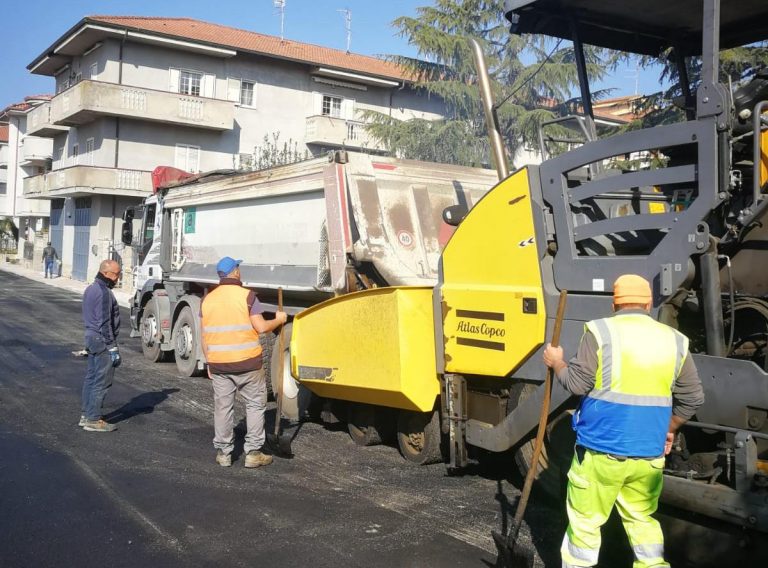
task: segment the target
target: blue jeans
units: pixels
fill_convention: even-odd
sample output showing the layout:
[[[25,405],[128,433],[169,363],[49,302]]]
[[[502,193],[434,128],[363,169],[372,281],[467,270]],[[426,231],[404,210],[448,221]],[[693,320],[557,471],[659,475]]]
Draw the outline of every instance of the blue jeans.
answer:
[[[82,393],[82,413],[87,420],[93,421],[100,420],[102,413],[102,407],[107,391],[112,385],[114,370],[111,357],[104,341],[100,336],[86,335],[85,340],[88,357],[87,370],[84,381]]]
[[[52,278],[54,275],[54,259],[46,259],[44,264],[45,276],[46,277],[48,277],[49,273]]]

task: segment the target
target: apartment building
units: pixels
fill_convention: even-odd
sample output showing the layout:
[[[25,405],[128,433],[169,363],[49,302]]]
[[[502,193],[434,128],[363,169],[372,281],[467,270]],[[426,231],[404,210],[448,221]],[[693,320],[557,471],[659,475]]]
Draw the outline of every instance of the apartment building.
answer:
[[[150,172],[157,166],[171,165],[191,172],[248,167],[269,153],[286,152],[313,157],[339,147],[376,152],[383,150],[364,131],[362,111],[372,110],[400,118],[441,118],[445,107],[439,99],[419,92],[403,69],[383,60],[186,18],[86,16],[43,51],[28,67],[31,72],[55,79],[55,97],[30,111],[27,122],[28,134],[52,139],[52,171],[25,179],[24,198],[50,201],[51,240],[62,253],[63,274],[82,281],[92,278],[99,260],[108,254],[123,257],[119,242],[121,212],[152,192]]]
[[[25,198],[23,191],[24,179],[44,173],[50,166],[52,154],[52,139],[30,136],[27,131],[27,119],[30,112],[41,104],[45,104],[50,100],[50,96],[29,96],[23,102],[12,104],[0,111],[0,218],[10,219],[18,230],[16,256],[29,267],[38,264],[34,255],[35,241],[47,239],[49,208],[49,202]],[[2,247],[6,254],[11,253],[6,241]]]

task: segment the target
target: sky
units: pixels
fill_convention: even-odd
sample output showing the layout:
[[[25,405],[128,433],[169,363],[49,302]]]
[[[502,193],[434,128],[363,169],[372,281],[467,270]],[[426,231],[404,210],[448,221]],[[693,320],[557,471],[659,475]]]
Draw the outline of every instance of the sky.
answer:
[[[280,18],[272,0],[23,0],[0,0],[5,22],[0,40],[0,108],[22,100],[27,95],[53,93],[53,81],[51,77],[31,75],[25,67],[85,15],[128,15],[188,17],[272,35],[280,36]],[[391,22],[400,15],[414,16],[418,6],[430,5],[430,0],[285,0],[285,38],[293,40],[346,50],[345,16],[338,10],[350,9],[352,30],[351,51],[367,55],[397,54],[415,56],[415,50],[406,40],[397,36]],[[637,76],[639,92],[651,93],[658,90],[658,72],[622,68],[594,88],[612,88],[611,96],[634,94]]]

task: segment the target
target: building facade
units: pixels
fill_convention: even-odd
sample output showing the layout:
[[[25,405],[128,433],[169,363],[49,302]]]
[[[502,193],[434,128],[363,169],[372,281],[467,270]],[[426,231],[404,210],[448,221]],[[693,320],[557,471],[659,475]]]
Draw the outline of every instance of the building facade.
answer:
[[[107,255],[123,258],[119,220],[124,210],[151,193],[151,170],[165,164],[192,172],[222,169],[252,169],[287,160],[315,156],[340,147],[371,152],[383,151],[364,131],[365,111],[374,111],[402,119],[443,117],[443,102],[419,92],[402,69],[382,60],[185,18],[85,17],[29,64],[29,71],[54,78],[56,96],[28,112],[27,133],[52,142],[52,170],[24,179],[24,198],[50,202],[50,237],[62,255],[63,275],[84,281],[92,277],[99,260]]]
[[[12,254],[10,241],[15,241],[16,247],[15,256],[28,267],[41,266],[39,252],[44,247],[36,245],[36,241],[44,242],[48,235],[49,202],[29,199],[23,194],[24,179],[42,175],[51,168],[52,140],[48,138],[32,136],[27,132],[27,119],[30,112],[50,100],[50,96],[34,96],[25,98],[24,102],[13,104],[0,111],[0,218],[12,221],[15,231],[10,239],[10,233],[5,232],[2,248],[5,254]],[[37,258],[34,250],[38,250]]]

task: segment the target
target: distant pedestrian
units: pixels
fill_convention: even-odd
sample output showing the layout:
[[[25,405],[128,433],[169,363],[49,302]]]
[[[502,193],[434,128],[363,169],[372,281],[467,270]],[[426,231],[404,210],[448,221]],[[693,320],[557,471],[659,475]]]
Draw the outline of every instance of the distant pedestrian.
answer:
[[[576,356],[568,363],[564,361],[562,348],[546,345],[543,362],[554,370],[561,385],[572,393],[583,397],[572,421],[577,435],[574,457],[568,475],[567,500],[568,528],[561,547],[562,566],[566,568],[596,566],[601,543],[601,529],[615,505],[622,520],[635,556],[634,568],[669,567],[664,558],[663,534],[658,522],[653,518],[662,489],[665,455],[670,452],[676,431],[693,415],[705,399],[700,379],[688,348],[688,338],[676,330],[654,320],[649,313],[653,297],[649,282],[640,276],[629,274],[618,277],[614,285],[613,316],[587,322]]]
[[[107,390],[111,387],[115,368],[120,365],[121,359],[117,343],[120,325],[119,307],[115,297],[111,290],[119,280],[121,271],[118,263],[112,260],[105,260],[100,263],[99,271],[93,283],[86,288],[83,297],[83,318],[85,326],[85,343],[88,354],[88,365],[82,392],[82,413],[79,425],[87,431],[98,432],[110,432],[116,430],[116,426],[103,420],[101,413]]]
[[[215,433],[213,444],[217,451],[216,462],[223,467],[231,466],[234,435],[234,404],[237,391],[245,399],[247,430],[245,441],[245,468],[254,468],[272,464],[272,456],[261,452],[265,441],[264,416],[267,399],[266,379],[259,334],[273,331],[287,320],[285,312],[277,311],[273,320],[265,320],[262,315],[263,309],[254,292],[242,286],[239,264],[243,261],[224,256],[217,264],[217,270],[220,280],[220,285],[206,295],[202,303],[202,346],[206,355],[209,376],[212,380],[214,396],[214,425]]]
[[[49,272],[52,279],[54,276],[55,270],[55,266],[56,262],[59,258],[56,250],[52,245],[53,244],[49,241],[46,246],[43,250],[43,254],[44,270],[45,278],[48,278]]]

